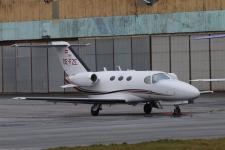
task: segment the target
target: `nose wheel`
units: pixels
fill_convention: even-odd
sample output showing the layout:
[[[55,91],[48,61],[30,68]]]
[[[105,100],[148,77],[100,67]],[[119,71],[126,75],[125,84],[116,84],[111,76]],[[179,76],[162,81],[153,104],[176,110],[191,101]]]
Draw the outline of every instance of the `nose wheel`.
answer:
[[[173,115],[181,115],[181,110],[179,106],[180,105],[175,105],[175,106],[174,110]]]
[[[99,115],[99,111],[102,110],[102,105],[100,104],[94,104],[91,108],[91,112],[92,116],[98,116]]]
[[[143,109],[144,109],[145,114],[150,114],[152,111],[152,104],[151,103],[147,103],[145,104]]]

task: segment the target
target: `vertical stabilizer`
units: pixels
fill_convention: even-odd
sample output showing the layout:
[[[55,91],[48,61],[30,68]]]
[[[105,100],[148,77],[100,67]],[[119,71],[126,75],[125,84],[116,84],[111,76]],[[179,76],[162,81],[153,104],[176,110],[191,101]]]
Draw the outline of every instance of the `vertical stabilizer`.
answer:
[[[57,54],[59,58],[61,64],[65,72],[69,75],[73,75],[78,73],[90,71],[80,58],[75,52],[72,48],[70,44],[66,42],[52,42],[52,46],[54,46],[56,48]]]

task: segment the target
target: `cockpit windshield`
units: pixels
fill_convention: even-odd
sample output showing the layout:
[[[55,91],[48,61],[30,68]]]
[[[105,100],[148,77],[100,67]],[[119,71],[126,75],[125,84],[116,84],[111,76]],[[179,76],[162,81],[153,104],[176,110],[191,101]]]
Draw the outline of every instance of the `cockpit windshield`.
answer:
[[[152,82],[153,84],[159,82],[161,80],[168,80],[171,78],[169,76],[164,73],[159,73],[152,76]]]

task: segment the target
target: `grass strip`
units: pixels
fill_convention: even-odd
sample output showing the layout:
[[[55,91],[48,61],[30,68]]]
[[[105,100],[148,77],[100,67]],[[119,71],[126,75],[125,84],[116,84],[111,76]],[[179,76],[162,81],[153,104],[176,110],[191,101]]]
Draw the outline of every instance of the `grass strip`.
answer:
[[[120,144],[100,145],[83,146],[73,147],[67,147],[51,148],[46,150],[225,150],[225,138],[221,138],[221,139],[200,140],[161,140],[149,142],[144,142],[136,144],[125,144],[127,143]]]

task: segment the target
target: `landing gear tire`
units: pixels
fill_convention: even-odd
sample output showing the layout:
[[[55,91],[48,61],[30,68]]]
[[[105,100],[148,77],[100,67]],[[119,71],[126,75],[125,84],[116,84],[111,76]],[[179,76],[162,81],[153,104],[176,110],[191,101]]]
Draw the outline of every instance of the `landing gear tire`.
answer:
[[[99,111],[101,110],[95,110],[97,111],[91,110],[92,117],[93,116],[98,116],[99,115]]]
[[[148,103],[147,102],[144,106],[144,110],[145,114],[151,114],[152,110],[152,105]]]
[[[91,108],[91,112],[92,116],[98,116],[99,115],[99,111],[103,108],[101,108],[101,104],[94,104]]]
[[[177,104],[174,109],[173,115],[181,115],[181,110],[179,106]]]

